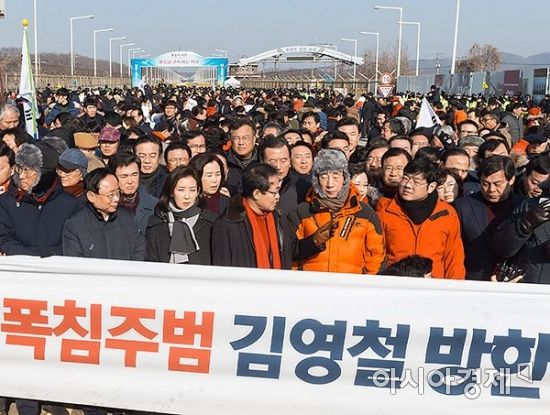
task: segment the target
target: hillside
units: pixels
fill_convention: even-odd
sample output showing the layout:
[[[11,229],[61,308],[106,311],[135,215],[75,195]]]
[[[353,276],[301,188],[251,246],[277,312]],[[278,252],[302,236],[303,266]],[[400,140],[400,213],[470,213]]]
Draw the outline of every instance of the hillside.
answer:
[[[70,75],[70,55],[66,53],[45,52],[40,54],[40,67],[41,73],[55,75]],[[21,50],[18,48],[0,48],[0,71],[10,73],[20,73]],[[89,76],[93,75],[93,58],[81,55],[75,55],[75,75],[85,75]],[[109,76],[109,61],[97,59],[97,76]],[[120,71],[120,67],[117,56],[117,62],[113,61],[113,76],[119,76]],[[128,66],[123,64],[123,73],[127,76],[128,70]],[[31,55],[31,59],[34,64],[34,55]]]

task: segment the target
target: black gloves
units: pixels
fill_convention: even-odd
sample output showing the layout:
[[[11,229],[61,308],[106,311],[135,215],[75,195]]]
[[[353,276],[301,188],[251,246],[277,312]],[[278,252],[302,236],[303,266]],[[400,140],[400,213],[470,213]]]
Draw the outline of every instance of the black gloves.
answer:
[[[539,226],[550,219],[550,200],[548,200],[529,210],[525,216],[519,220],[518,224],[521,231],[525,234],[530,234]]]

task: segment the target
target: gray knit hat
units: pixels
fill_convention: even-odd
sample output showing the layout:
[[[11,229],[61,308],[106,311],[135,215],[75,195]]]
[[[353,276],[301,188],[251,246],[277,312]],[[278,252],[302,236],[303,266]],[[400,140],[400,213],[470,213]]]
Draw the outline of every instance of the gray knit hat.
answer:
[[[462,148],[466,146],[474,146],[478,147],[486,141],[481,137],[477,136],[466,136],[459,140],[459,147]]]
[[[319,185],[318,177],[324,173],[337,171],[338,172],[342,171],[344,174],[344,182],[343,189],[345,189],[349,186],[350,176],[348,169],[348,161],[345,155],[341,150],[335,149],[321,149],[315,157],[312,170],[312,184],[315,192],[322,197],[325,197],[324,193],[321,189]]]

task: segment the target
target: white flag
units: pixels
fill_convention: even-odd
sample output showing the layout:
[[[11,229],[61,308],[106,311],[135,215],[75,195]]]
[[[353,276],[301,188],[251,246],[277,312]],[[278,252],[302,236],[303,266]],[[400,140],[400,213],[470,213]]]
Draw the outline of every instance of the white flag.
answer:
[[[441,125],[441,122],[438,117],[434,110],[425,97],[424,99],[423,97],[416,127],[424,127],[429,128],[435,125]]]
[[[30,54],[28,44],[27,28],[25,26],[23,36],[21,72],[19,91],[19,97],[23,99],[24,114],[26,126],[26,130],[34,139],[38,139],[37,116],[38,113],[34,83],[31,64]]]

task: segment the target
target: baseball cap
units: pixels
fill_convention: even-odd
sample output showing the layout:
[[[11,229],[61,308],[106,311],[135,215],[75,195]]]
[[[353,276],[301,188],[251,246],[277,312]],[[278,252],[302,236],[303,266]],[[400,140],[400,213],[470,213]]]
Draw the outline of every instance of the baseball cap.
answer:
[[[120,141],[121,134],[119,130],[115,128],[110,126],[105,126],[100,132],[99,137],[99,141],[102,142],[116,142]]]

